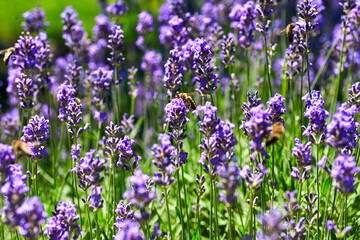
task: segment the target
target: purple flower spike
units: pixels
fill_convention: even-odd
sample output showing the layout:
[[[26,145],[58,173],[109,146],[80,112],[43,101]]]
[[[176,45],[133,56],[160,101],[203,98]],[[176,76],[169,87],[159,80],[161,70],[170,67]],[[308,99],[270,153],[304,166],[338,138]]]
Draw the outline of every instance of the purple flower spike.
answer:
[[[339,155],[334,159],[334,163],[333,168],[330,173],[331,177],[333,177],[336,181],[334,185],[341,193],[345,195],[351,193],[355,190],[355,183],[356,179],[354,175],[360,172],[360,170],[357,166],[354,156],[343,155]]]
[[[40,32],[41,31],[45,31],[48,26],[49,26],[49,22],[45,22],[45,13],[42,8],[41,9],[38,5],[37,7],[26,12],[22,15],[25,21],[21,24],[25,32],[36,33]]]
[[[311,155],[312,155],[311,150],[311,146],[312,144],[313,143],[309,142],[304,145],[302,144],[298,138],[295,138],[295,145],[292,150],[292,156],[296,157],[296,159],[300,167],[302,168],[306,166],[311,165],[312,160]]]
[[[103,165],[105,164],[105,161],[98,156],[98,155],[94,157],[95,150],[91,149],[90,152],[86,153],[84,157],[80,159],[80,164],[76,163],[75,171],[77,174],[80,182],[79,187],[83,189],[85,191],[90,187],[94,185],[98,185],[103,181],[104,177],[101,177],[100,174],[105,168]]]
[[[225,164],[224,166],[219,168],[218,173],[218,174],[220,178],[220,183],[215,186],[223,190],[223,191],[220,192],[219,197],[219,201],[224,203],[228,207],[232,206],[236,203],[238,195],[236,192],[237,187],[241,184],[240,177],[240,171],[237,167],[236,163]]]
[[[66,109],[67,119],[67,125],[69,134],[75,138],[77,138],[85,131],[89,129],[89,123],[86,123],[84,127],[82,128],[81,129],[80,125],[82,121],[82,105],[77,98],[72,98],[68,100],[68,104]]]
[[[124,220],[118,224],[118,228],[119,230],[115,236],[112,238],[115,240],[144,240],[146,239],[144,235],[141,233],[140,226],[137,222],[129,220]]]
[[[123,221],[127,219],[132,220],[134,219],[134,212],[135,211],[131,210],[130,211],[131,203],[124,205],[123,200],[121,200],[117,206],[115,213],[119,216],[115,219],[117,219],[117,223],[115,223],[116,228],[119,229],[118,225],[116,224]]]
[[[107,38],[111,32],[111,24],[108,17],[104,14],[103,15],[102,13],[95,17],[95,19],[96,23],[92,30],[93,32],[93,37],[95,41],[98,41],[100,39],[107,39]]]
[[[92,189],[92,194],[89,196],[90,200],[89,208],[93,210],[95,212],[102,208],[104,200],[101,199],[102,187],[100,186],[93,186]]]
[[[171,102],[166,105],[165,110],[165,111],[167,115],[166,122],[168,122],[174,131],[174,132],[178,132],[184,130],[185,126],[185,124],[189,122],[190,121],[186,116],[189,112],[182,98],[174,98]],[[182,139],[174,138],[175,142],[183,139],[187,136],[185,134]],[[175,136],[175,133],[171,134]]]
[[[18,97],[20,101],[20,106],[25,109],[30,109],[34,107],[35,103],[33,102],[34,100],[34,91],[35,91],[34,87],[33,80],[29,78],[17,78],[16,81],[16,86],[18,90]]]
[[[23,127],[23,135],[20,140],[27,142],[28,146],[29,146],[33,153],[32,158],[38,160],[48,155],[46,151],[45,150],[45,146],[41,146],[42,142],[43,144],[47,139],[51,138],[50,133],[50,129],[49,120],[46,120],[44,117],[40,117],[37,115],[33,116],[32,116],[30,120],[28,125]]]
[[[139,21],[137,26],[136,27],[136,31],[141,35],[145,35],[153,31],[154,30],[153,23],[153,19],[152,15],[148,12],[147,11],[143,11],[138,14]]]
[[[44,209],[43,205],[38,196],[36,196],[27,199],[22,205],[21,207],[16,210],[16,215],[20,216],[19,227],[19,231],[20,235],[26,238],[33,239],[37,239],[41,234],[41,226],[45,221],[47,214]]]
[[[124,113],[122,118],[120,127],[122,134],[127,135],[131,133],[134,128],[134,115],[130,115],[132,116],[128,117],[127,113]]]
[[[304,136],[308,136],[313,143],[318,144],[323,142],[325,137],[322,133],[325,129],[325,121],[329,116],[329,112],[323,108],[324,102],[320,94],[320,91],[313,90],[311,93],[312,97],[310,98],[308,93],[302,99],[306,104],[306,110],[303,116],[309,118],[310,122],[306,128],[303,126],[304,131],[302,135]],[[320,134],[322,135],[318,136]]]
[[[360,82],[357,82],[352,85],[352,87],[347,91],[349,92],[348,97],[348,103],[351,105],[360,105]]]
[[[213,71],[215,70],[214,65],[214,60],[211,58],[212,54],[209,44],[208,46],[204,38],[200,39],[196,39],[191,49],[192,53],[194,57],[194,66],[196,77],[194,78],[198,83],[196,91],[203,95],[209,94],[210,95],[217,89],[219,82],[218,75]]]
[[[62,36],[65,41],[65,45],[69,47],[70,48],[80,48],[84,43],[86,41],[87,35],[82,25],[82,21],[78,21],[78,14],[75,9],[71,6],[68,6],[61,14],[62,21],[63,25],[63,34]]]
[[[109,4],[106,9],[106,12],[110,14],[112,16],[117,18],[123,16],[127,11],[128,13],[128,9],[122,0],[118,0],[115,4]]]
[[[282,117],[282,115],[286,113],[286,109],[284,104],[286,100],[285,98],[280,95],[281,94],[276,93],[267,103],[267,110],[266,110],[269,116],[269,118],[272,124],[279,122],[284,123],[284,121]]]
[[[75,204],[72,204],[69,200],[68,203],[60,201],[58,205],[55,205],[55,210],[53,213],[53,217],[48,218],[45,226],[46,230],[44,231],[44,235],[50,237],[50,239],[69,239],[70,236],[72,236],[72,239],[78,239],[79,235],[83,235],[83,233],[80,229],[80,225],[76,222],[80,220],[80,216],[76,214],[76,209]]]
[[[357,107],[354,105],[347,109],[347,104],[343,103],[338,109],[334,115],[331,121],[326,128],[325,135],[327,143],[338,152],[344,154],[346,153],[351,154],[352,150],[357,147],[357,139],[359,138],[359,134],[357,130],[359,123],[355,121],[354,116],[358,111]]]
[[[122,165],[125,170],[130,172],[134,172],[138,165],[138,161],[142,159],[142,158],[135,153],[132,146],[133,145],[135,144],[135,141],[130,138],[130,137],[126,135],[123,139],[120,140],[117,146],[117,150],[118,149],[120,153],[119,157],[119,161],[117,162],[117,166]]]
[[[3,176],[7,173],[8,169],[8,165],[9,166],[11,162],[16,160],[16,156],[14,155],[13,148],[10,146],[6,144],[0,143],[0,186],[2,181],[2,176]]]
[[[170,57],[167,61],[165,65],[165,75],[163,80],[165,89],[168,89],[168,94],[171,95],[171,92],[179,88],[182,84],[183,72],[184,72],[182,60],[183,60],[182,54],[177,48],[170,51]]]
[[[160,145],[155,144],[152,148],[152,154],[155,159],[151,162],[162,172],[166,172],[171,175],[171,174],[174,170],[172,165],[170,164],[174,163],[176,158],[177,154],[176,148],[171,144],[171,139],[169,135],[167,134],[159,134],[158,136],[158,140],[160,143]]]
[[[133,176],[128,177],[128,182],[131,184],[132,188],[128,188],[126,192],[123,194],[123,198],[129,199],[132,204],[136,207],[140,209],[145,209],[145,207],[149,205],[152,200],[156,199],[156,194],[154,186],[149,189],[148,188],[148,183],[151,179],[149,176],[142,173],[142,169],[141,171],[140,169],[135,171]]]
[[[258,218],[263,230],[258,233],[257,234],[256,238],[262,240],[271,239],[280,239],[281,233],[286,231],[288,227],[287,224],[282,221],[283,219],[283,214],[277,210],[273,209],[267,214],[259,215]]]
[[[108,42],[108,46],[107,46],[110,51],[110,55],[111,57],[107,59],[111,64],[115,66],[121,64],[125,59],[123,55],[124,48],[123,44],[123,37],[124,39],[123,31],[120,25],[116,25],[112,30],[112,32],[109,36]]]

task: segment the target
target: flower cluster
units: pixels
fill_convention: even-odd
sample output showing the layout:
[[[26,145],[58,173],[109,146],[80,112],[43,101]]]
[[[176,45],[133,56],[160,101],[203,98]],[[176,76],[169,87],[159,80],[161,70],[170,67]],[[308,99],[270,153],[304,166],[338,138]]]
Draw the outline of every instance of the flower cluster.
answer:
[[[284,125],[284,121],[282,117],[286,112],[286,109],[284,103],[286,101],[285,98],[280,95],[281,94],[276,93],[273,97],[271,97],[267,103],[267,107],[266,112],[268,113],[270,122],[273,124],[279,122],[283,123]]]
[[[110,58],[108,58],[108,60],[112,65],[116,66],[122,63],[125,59],[123,55],[124,48],[123,44],[123,37],[124,39],[123,31],[120,25],[116,25],[112,30],[112,32],[109,36],[108,42],[108,46],[107,46],[110,51]]]
[[[351,153],[354,148],[357,147],[357,139],[359,138],[359,134],[357,130],[359,123],[355,121],[354,116],[358,111],[357,107],[354,105],[347,109],[347,104],[343,103],[338,109],[338,110],[333,116],[331,122],[327,125],[325,133],[326,142],[333,148],[337,151],[341,153]]]
[[[310,142],[306,143],[305,145],[301,143],[299,139],[297,138],[295,138],[295,145],[292,150],[292,157],[293,155],[296,159],[298,163],[299,167],[303,168],[304,167],[311,165],[312,160],[311,155],[312,155],[311,151],[311,147],[312,143]]]
[[[168,89],[168,95],[170,95],[170,97],[173,91],[178,89],[182,84],[183,73],[184,69],[183,68],[182,58],[182,54],[178,49],[174,49],[170,51],[170,56],[165,65],[165,75],[163,80],[165,89]]]
[[[243,48],[247,48],[251,46],[251,45],[256,40],[254,39],[255,23],[257,13],[255,9],[255,3],[252,1],[247,1],[244,5],[238,4],[234,5],[229,15],[229,17],[232,21],[230,25],[237,33],[237,37],[239,46]]]
[[[65,45],[72,49],[72,48],[79,49],[82,45],[86,43],[87,39],[87,34],[84,29],[82,25],[82,21],[78,20],[78,14],[72,6],[68,6],[61,14],[62,21],[63,27],[63,34],[62,36],[65,41]]]
[[[110,14],[112,16],[117,18],[123,16],[127,11],[128,13],[128,9],[122,0],[118,0],[116,3],[112,3],[107,6],[106,8],[106,12]]]
[[[45,149],[45,146],[41,146],[47,139],[51,138],[50,133],[50,129],[49,120],[47,120],[43,117],[38,117],[40,116],[36,115],[32,117],[31,118],[28,125],[23,127],[23,135],[20,140],[26,142],[33,153],[32,158],[36,160],[42,159],[44,157],[48,155]]]
[[[38,5],[37,7],[26,12],[22,15],[25,21],[21,24],[25,32],[36,33],[43,31],[49,26],[49,22],[45,22],[45,13],[42,8],[41,9]]]
[[[306,104],[306,109],[304,114],[304,118],[305,117],[309,118],[310,122],[306,128],[303,126],[304,131],[302,135],[304,136],[308,136],[311,142],[318,144],[324,142],[325,135],[321,134],[325,129],[325,121],[329,116],[329,112],[325,110],[323,106],[324,102],[319,91],[312,90],[310,99],[309,94],[306,94],[302,99]]]
[[[330,174],[336,181],[335,183],[334,181],[334,186],[343,194],[347,194],[351,193],[355,190],[355,186],[354,184],[356,180],[355,175],[354,177],[355,174],[360,172],[359,168],[357,167],[357,163],[355,162],[355,158],[354,156],[344,155],[338,155],[334,160],[334,164]]]
[[[117,148],[120,153],[119,157],[119,161],[117,162],[117,166],[121,165],[125,170],[130,172],[134,172],[138,165],[138,161],[142,159],[142,158],[135,153],[132,146],[133,145],[135,144],[135,141],[130,138],[130,137],[126,135],[125,137],[118,142]]]
[[[83,128],[79,127],[82,121],[82,105],[78,98],[72,98],[68,100],[68,103],[66,109],[67,121],[67,125],[69,134],[75,138],[77,138],[85,131],[89,129],[90,124],[88,123],[87,122]]]
[[[45,226],[46,230],[44,231],[44,235],[50,237],[50,239],[76,239],[83,234],[77,221],[80,220],[80,216],[76,214],[76,209],[75,204],[72,204],[70,200],[66,203],[67,202],[61,201],[55,207],[55,211],[52,213],[53,217],[48,218]]]
[[[89,197],[89,208],[96,212],[103,207],[103,202],[105,201],[101,199],[102,187],[100,186],[93,186],[92,189],[92,193]]]
[[[8,168],[11,162],[16,160],[16,156],[14,154],[13,148],[10,146],[6,144],[0,143],[0,183],[1,185],[3,175],[7,174]]]
[[[348,91],[348,103],[351,105],[355,105],[359,106],[360,104],[360,82],[357,82],[352,85],[352,86]]]
[[[111,158],[115,156],[118,152],[119,151],[118,146],[117,146],[120,140],[118,137],[120,127],[116,125],[111,121],[109,126],[106,126],[105,131],[106,136],[107,134],[106,145],[106,154]]]
[[[260,22],[257,22],[255,28],[259,33],[266,34],[266,33],[270,27],[271,21],[271,16],[273,12],[273,9],[275,2],[274,0],[259,0],[255,8],[257,13],[257,17],[258,17]]]
[[[117,227],[119,231],[117,233],[114,237],[113,239],[116,240],[135,239],[138,240],[144,240],[146,239],[144,235],[142,234],[140,230],[140,226],[137,222],[133,221],[127,219],[118,223]]]
[[[262,227],[262,231],[258,232],[258,233],[256,237],[261,240],[272,239],[279,239],[283,232],[285,232],[288,228],[287,224],[283,222],[283,214],[277,210],[273,209],[267,214],[262,214],[258,216],[259,221]]]
[[[194,63],[193,67],[195,70],[195,76],[194,80],[198,82],[198,85],[196,91],[203,95],[207,95],[207,94],[211,95],[217,88],[219,83],[218,75],[213,71],[215,70],[214,65],[214,61],[212,57],[212,53],[210,47],[202,37],[201,39],[196,39],[191,49],[194,59]]]
[[[132,116],[128,117],[127,113],[124,113],[122,117],[121,123],[120,127],[121,131],[122,134],[127,135],[131,133],[134,128],[134,115],[130,115]]]
[[[166,120],[169,124],[173,130],[173,132],[169,134],[174,140],[174,141],[179,142],[186,138],[186,133],[185,125],[190,121],[186,116],[189,112],[189,111],[184,102],[183,99],[179,98],[174,98],[171,102],[166,105],[165,110],[167,116]]]
[[[95,150],[91,149],[93,150],[91,150],[85,154],[85,157],[80,158],[80,164],[76,163],[76,166],[73,171],[75,171],[77,174],[80,182],[79,187],[85,191],[91,186],[97,186],[103,181],[104,177],[100,177],[100,173],[106,168],[103,166],[106,162],[97,155],[94,158]]]
[[[240,171],[237,167],[237,163],[229,163],[231,164],[226,164],[219,168],[218,173],[219,176],[221,180],[220,183],[216,183],[217,187],[223,190],[219,195],[219,201],[224,203],[228,207],[232,206],[236,204],[238,193],[237,195],[236,190],[240,184]]]
[[[66,110],[67,112],[66,107],[67,109],[69,99],[71,99],[75,97],[76,90],[75,89],[71,84],[63,83],[58,87],[57,100],[58,101],[60,106],[59,109],[59,113],[58,118],[63,122],[67,120],[66,114],[67,115]]]

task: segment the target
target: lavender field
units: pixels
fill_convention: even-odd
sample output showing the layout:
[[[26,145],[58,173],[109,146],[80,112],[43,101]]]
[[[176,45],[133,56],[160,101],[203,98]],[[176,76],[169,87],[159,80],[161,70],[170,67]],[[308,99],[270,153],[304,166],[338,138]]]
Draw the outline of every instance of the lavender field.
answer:
[[[61,10],[61,28],[53,29],[50,15],[38,4],[17,17],[23,20],[16,42],[0,50],[7,73],[0,81],[1,102],[0,131],[0,239],[39,239],[62,240],[76,239],[119,240],[142,240],[255,239],[262,240],[341,239],[360,240],[359,132],[360,82],[360,0],[220,0],[198,1],[183,0],[149,1],[112,1],[98,0],[98,14],[91,29],[85,29],[82,19],[87,17],[71,5]],[[50,37],[48,30],[59,33],[59,39]]]

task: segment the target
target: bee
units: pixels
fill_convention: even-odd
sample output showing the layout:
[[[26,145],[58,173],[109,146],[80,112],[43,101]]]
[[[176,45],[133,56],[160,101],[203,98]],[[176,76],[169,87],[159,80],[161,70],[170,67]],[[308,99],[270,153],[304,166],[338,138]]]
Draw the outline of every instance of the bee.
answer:
[[[284,133],[285,129],[285,128],[282,122],[277,122],[272,126],[272,130],[268,137],[266,141],[266,146],[268,146],[275,143],[277,141],[278,141],[282,134]]]
[[[287,28],[285,28],[278,33],[277,35],[280,35],[286,33],[286,35],[289,41],[290,42],[292,43],[293,42],[294,34],[293,30],[296,25],[295,23],[290,23],[285,27]]]
[[[14,155],[18,156],[18,158],[24,155],[28,156],[32,156],[33,154],[32,150],[31,149],[28,144],[28,143],[25,142],[20,140],[13,140],[11,144],[12,147],[14,151]]]
[[[4,55],[3,60],[5,64],[6,65],[7,65],[10,59],[11,55],[15,52],[15,48],[13,47],[11,47],[6,49],[0,50],[0,55]]]
[[[194,95],[198,92],[192,92],[190,93],[177,93],[175,96],[175,98],[179,98],[183,100],[186,106],[189,111],[191,110],[195,110],[196,109],[196,105],[194,101],[191,97],[191,95]]]

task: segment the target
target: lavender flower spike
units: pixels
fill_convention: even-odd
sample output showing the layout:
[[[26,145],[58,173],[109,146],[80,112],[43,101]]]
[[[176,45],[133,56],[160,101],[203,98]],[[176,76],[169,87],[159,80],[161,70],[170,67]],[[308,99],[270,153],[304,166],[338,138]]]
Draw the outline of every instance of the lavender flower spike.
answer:
[[[119,161],[117,162],[117,166],[121,165],[127,171],[134,172],[138,165],[138,161],[142,159],[141,157],[136,154],[133,150],[132,145],[136,142],[130,138],[130,137],[126,135],[123,139],[120,140],[117,146],[117,150],[118,149],[120,153],[119,157]]]
[[[355,183],[356,179],[354,175],[360,172],[360,170],[357,166],[354,156],[342,155],[338,155],[334,160],[334,164],[333,168],[330,173],[330,174],[336,181],[335,183],[334,181],[334,186],[343,194],[347,194],[352,193],[355,189]]]

